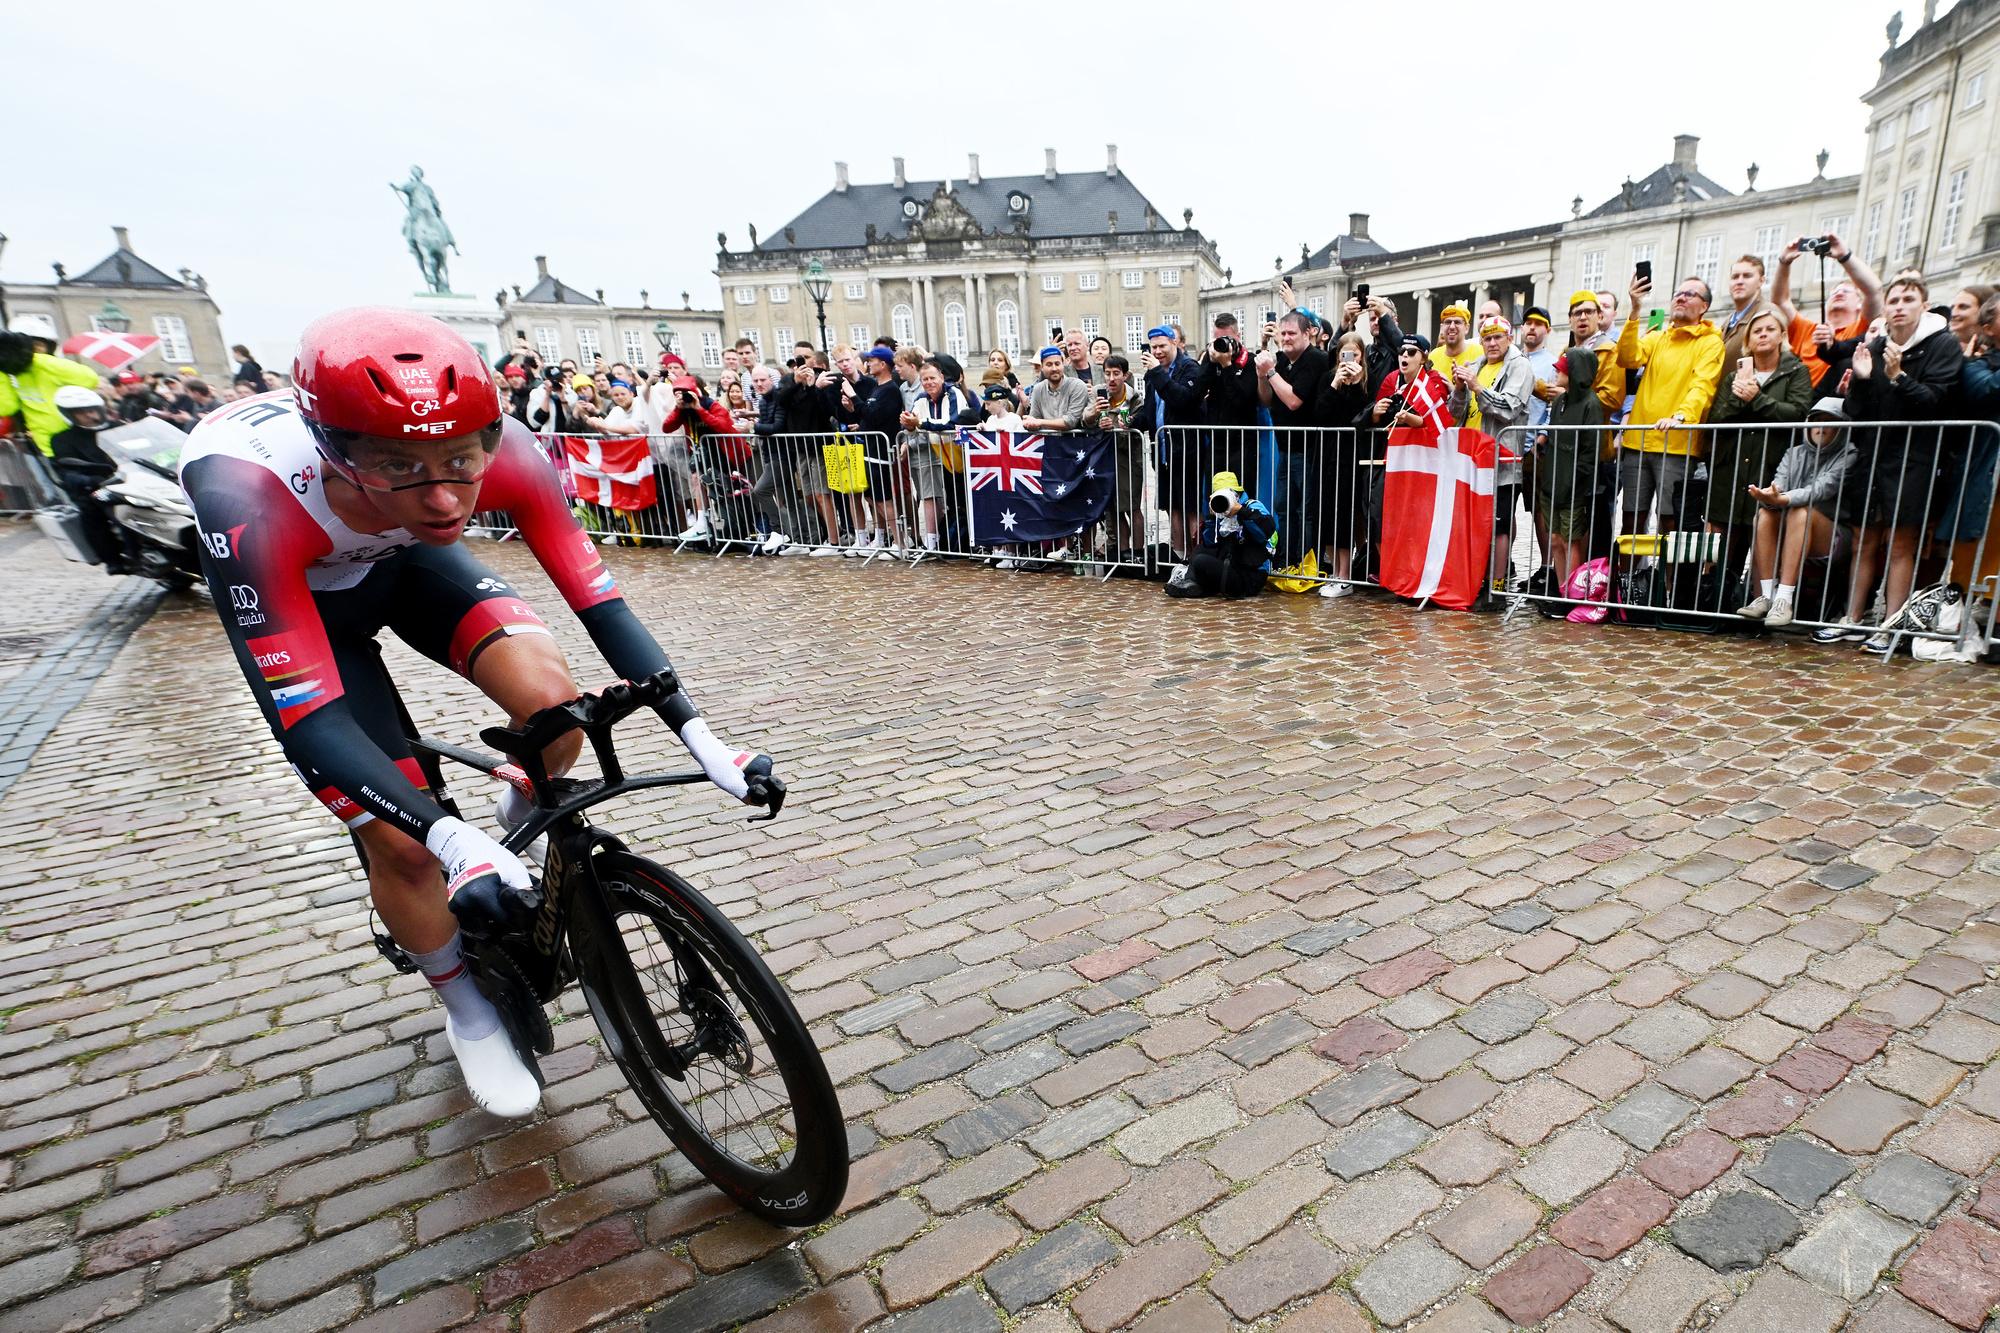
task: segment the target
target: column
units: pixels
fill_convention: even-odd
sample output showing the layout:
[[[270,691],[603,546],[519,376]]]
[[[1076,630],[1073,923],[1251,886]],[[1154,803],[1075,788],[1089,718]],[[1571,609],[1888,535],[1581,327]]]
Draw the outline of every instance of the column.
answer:
[[[1030,361],[1027,374],[1022,374],[1017,366],[1017,373],[1025,385],[1033,376],[1032,359],[1046,341],[1046,335],[1042,328],[1038,310],[1031,310],[1031,301],[1028,270],[1024,267],[1016,272],[1018,317],[1020,321],[1020,339],[1022,346],[1022,356]]]
[[[883,303],[881,278],[871,275],[869,279],[869,291],[871,327],[876,335],[890,333]]]
[[[1533,274],[1531,304],[1551,311],[1552,319],[1555,315],[1567,312],[1557,312],[1552,303],[1554,299],[1553,290],[1555,275],[1548,270]]]
[[[1414,331],[1420,333],[1427,339],[1434,337],[1435,324],[1434,319],[1433,292],[1429,289],[1419,289],[1412,293],[1417,301],[1417,327]]]
[[[990,350],[993,344],[989,323],[989,314],[984,273],[967,275],[968,302],[970,309],[971,327],[970,334],[972,345],[975,349]]]
[[[932,277],[927,274],[920,277],[915,285],[918,293],[917,319],[920,343],[930,352],[935,353],[943,349],[933,333],[934,286]]]
[[[1473,313],[1477,317],[1478,309],[1491,297],[1490,283],[1481,280],[1474,286],[1472,300]]]

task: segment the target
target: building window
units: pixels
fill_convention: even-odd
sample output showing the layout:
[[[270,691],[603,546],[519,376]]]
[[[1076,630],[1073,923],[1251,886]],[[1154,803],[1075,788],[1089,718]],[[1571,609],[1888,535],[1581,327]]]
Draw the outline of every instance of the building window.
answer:
[[[943,310],[945,351],[954,358],[965,358],[969,347],[965,306],[955,301],[946,303]]]
[[[789,303],[789,284],[774,284],[769,288],[768,297],[770,303],[775,304]]]
[[[1924,132],[1930,127],[1932,98],[1926,96],[1918,99],[1911,105],[1908,133],[1912,137]]]
[[[845,299],[851,302],[858,302],[866,299],[865,290],[865,283],[861,281],[847,281],[844,285],[844,291]]]
[[[1323,293],[1311,296],[1306,303],[1307,309],[1316,315],[1324,313],[1326,298]]]
[[[1851,229],[1853,221],[1853,214],[1839,214],[1822,218],[1820,228],[1822,234],[1845,236]]]
[[[739,331],[739,340],[746,337],[752,342],[755,355],[758,361],[763,361],[761,330],[754,328],[746,328]]]
[[[706,368],[716,368],[722,365],[721,346],[721,336],[718,331],[706,330],[701,333],[702,365]]]
[[[626,363],[635,369],[643,366],[647,356],[645,339],[646,335],[640,330],[627,329],[622,331],[623,356]]]
[[[1100,274],[1093,272],[1087,272],[1078,275],[1077,289],[1081,292],[1090,292],[1100,290]]]
[[[1872,262],[1878,262],[1882,259],[1881,244],[1883,224],[1884,202],[1879,200],[1872,203],[1868,209],[1864,254]]]
[[[1017,305],[1011,300],[1000,300],[995,307],[998,346],[1012,362],[1020,356],[1020,319]]]
[[[849,343],[858,349],[865,350],[871,346],[870,328],[865,324],[850,324],[848,331]]]
[[[1138,289],[1144,286],[1144,274],[1142,270],[1124,270],[1122,274],[1122,287],[1126,289]]]
[[[153,319],[154,332],[160,339],[160,353],[165,361],[177,363],[192,360],[193,354],[186,324],[182,317],[175,315],[155,315]]]
[[[601,354],[600,331],[594,327],[578,328],[576,332],[579,364],[581,368],[588,369]]]
[[[908,304],[898,304],[891,310],[891,335],[901,344],[915,341],[914,313]]]
[[[1063,291],[1063,279],[1061,274],[1056,273],[1042,274],[1041,283],[1041,288],[1044,292],[1057,293]]]
[[[540,360],[546,365],[554,365],[560,360],[560,346],[558,330],[551,326],[534,326],[534,340]]]
[[[1636,274],[1638,266],[1641,262],[1652,263],[1655,253],[1655,243],[1651,242],[1634,244],[1631,248],[1631,269]],[[1585,284],[1591,286],[1592,290],[1596,290],[1596,284]]]
[[[1914,244],[1918,205],[1919,188],[1915,186],[1905,187],[1899,196],[1894,239],[1891,252],[1891,258],[1900,259],[1909,254]]]
[[[1059,338],[1061,327],[1061,321],[1059,317],[1044,317],[1044,333],[1043,342],[1045,346],[1057,342]]]
[[[1723,237],[1719,234],[1696,238],[1694,253],[1693,275],[1705,283],[1712,292],[1717,288],[1721,274],[1721,260]]]
[[[1101,335],[1101,317],[1094,315],[1087,315],[1082,318],[1081,325],[1082,332],[1089,338],[1094,338]]]
[[[1605,250],[1588,250],[1581,255],[1580,278],[1580,287],[1595,290],[1603,286],[1606,255]]]
[[[1753,252],[1763,261],[1767,275],[1775,269],[1778,258],[1784,247],[1784,241],[1780,239],[1782,228],[1776,225],[1758,227]]]
[[[1898,113],[1891,113],[1880,122],[1876,129],[1875,147],[1877,152],[1882,152],[1894,146],[1897,141],[1897,128]]]
[[[756,301],[756,289],[752,286],[739,286],[734,289],[735,303],[739,305],[754,305]]]
[[[1948,250],[1954,247],[1957,241],[1969,179],[1969,168],[1960,168],[1952,173],[1948,183],[1946,203],[1943,216],[1940,249]]]
[[[1136,352],[1146,345],[1144,335],[1144,320],[1142,315],[1129,314],[1124,317],[1124,333],[1126,350],[1130,352]]]
[[[1175,267],[1158,269],[1158,278],[1159,286],[1163,288],[1173,288],[1181,286],[1181,269]]]
[[[793,328],[789,326],[778,326],[773,329],[774,337],[774,349],[781,354],[789,353],[796,341]]]
[[[1971,109],[1982,105],[1984,100],[1984,84],[1986,75],[1984,70],[1968,75],[1965,85],[1964,109]]]

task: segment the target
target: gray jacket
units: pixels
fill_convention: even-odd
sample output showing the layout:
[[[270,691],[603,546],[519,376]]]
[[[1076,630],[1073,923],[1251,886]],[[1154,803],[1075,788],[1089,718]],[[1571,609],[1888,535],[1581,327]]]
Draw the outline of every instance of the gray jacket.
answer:
[[[1085,413],[1093,402],[1093,391],[1089,384],[1068,373],[1053,389],[1047,380],[1038,380],[1033,387],[1026,416],[1035,419],[1064,421],[1066,429],[1075,430],[1081,427]]]
[[[1787,506],[1795,508],[1811,505],[1830,514],[1855,456],[1855,448],[1843,426],[1841,440],[1823,448],[1802,437],[1788,447],[1777,466],[1771,485],[1782,492]]]
[[[1481,419],[1478,429],[1498,439],[1505,428],[1526,425],[1535,375],[1532,366],[1517,345],[1510,344],[1502,361],[1502,368],[1490,387],[1478,387],[1475,392]],[[1462,424],[1469,414],[1471,396],[1455,382],[1447,407],[1454,420]],[[1520,463],[1501,461],[1496,474],[1496,485],[1519,484],[1523,478]],[[1525,452],[1525,441],[1517,436],[1501,441],[1518,454]]]

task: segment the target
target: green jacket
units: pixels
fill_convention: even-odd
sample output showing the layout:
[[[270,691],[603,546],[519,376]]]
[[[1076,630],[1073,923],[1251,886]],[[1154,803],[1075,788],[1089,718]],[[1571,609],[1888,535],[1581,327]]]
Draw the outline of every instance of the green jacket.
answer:
[[[1768,485],[1788,447],[1803,436],[1795,429],[1769,429],[1803,421],[1814,397],[1809,368],[1787,347],[1781,351],[1779,365],[1754,398],[1746,401],[1735,396],[1733,371],[1722,381],[1709,416],[1710,423],[1742,428],[1712,431],[1709,444],[1710,488],[1706,518],[1715,523],[1736,526],[1754,523],[1758,504],[1746,493],[1749,485]]]

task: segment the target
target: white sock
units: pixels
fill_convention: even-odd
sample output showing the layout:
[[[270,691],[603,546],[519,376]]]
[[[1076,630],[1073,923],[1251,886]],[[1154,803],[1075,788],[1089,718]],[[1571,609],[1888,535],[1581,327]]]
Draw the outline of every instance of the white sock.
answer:
[[[937,534],[933,532],[925,532],[922,539],[924,547],[928,550],[934,550],[937,548],[938,540]]]
[[[1781,585],[1777,587],[1776,600],[1790,601],[1794,600],[1797,585]]]
[[[730,749],[713,736],[704,719],[697,717],[687,722],[680,731],[680,738],[690,753],[701,765],[711,781],[738,800],[742,800],[747,794],[747,782],[741,769],[752,757],[750,752]]]
[[[535,808],[532,797],[510,784],[503,787],[497,802],[498,813],[506,829],[511,830],[518,826],[532,814]]]
[[[427,953],[410,955],[443,1003],[459,1035],[468,1040],[480,1040],[498,1029],[500,1022],[497,1011],[481,992],[463,962],[460,933],[454,932],[450,940],[438,949]]]
[[[1759,581],[1762,595],[1767,598],[1772,596],[1777,582],[1773,579],[1763,579]]]

